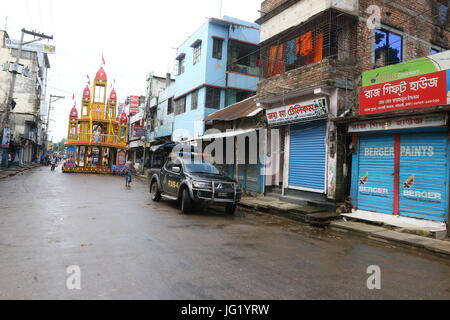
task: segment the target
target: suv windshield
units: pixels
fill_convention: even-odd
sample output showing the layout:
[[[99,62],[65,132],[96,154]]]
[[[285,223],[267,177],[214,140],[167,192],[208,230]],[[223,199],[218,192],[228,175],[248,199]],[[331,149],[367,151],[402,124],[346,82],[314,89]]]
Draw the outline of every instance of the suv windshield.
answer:
[[[220,174],[219,170],[216,167],[209,163],[185,163],[185,166],[186,172],[191,173],[203,173],[216,174]]]

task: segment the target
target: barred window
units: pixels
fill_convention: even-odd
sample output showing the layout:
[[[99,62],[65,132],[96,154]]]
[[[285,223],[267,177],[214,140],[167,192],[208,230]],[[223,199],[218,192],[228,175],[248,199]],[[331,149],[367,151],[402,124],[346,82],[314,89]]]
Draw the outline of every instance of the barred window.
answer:
[[[201,43],[200,43],[194,47],[193,62],[194,65],[200,62],[201,58]]]
[[[198,90],[194,90],[196,91],[192,92],[191,99],[191,110],[196,110],[198,107],[198,100],[199,92]]]
[[[175,101],[175,115],[177,115],[182,114],[186,112],[186,96],[184,96]]]
[[[221,95],[221,88],[210,87],[206,87],[206,100],[205,104],[206,108],[219,109],[220,109]]]

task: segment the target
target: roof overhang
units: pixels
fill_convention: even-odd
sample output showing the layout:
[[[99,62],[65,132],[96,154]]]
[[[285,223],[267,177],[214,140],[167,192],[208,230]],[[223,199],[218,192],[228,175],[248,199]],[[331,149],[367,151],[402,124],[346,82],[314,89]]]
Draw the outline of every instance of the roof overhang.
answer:
[[[198,39],[194,41],[191,45],[192,48],[194,48],[198,46],[202,43],[202,40],[200,39]]]
[[[234,137],[246,134],[253,132],[256,132],[257,128],[253,128],[251,129],[240,129],[231,131],[221,132],[210,134],[209,134],[199,137],[187,140],[188,141],[204,140],[208,140],[222,138]]]

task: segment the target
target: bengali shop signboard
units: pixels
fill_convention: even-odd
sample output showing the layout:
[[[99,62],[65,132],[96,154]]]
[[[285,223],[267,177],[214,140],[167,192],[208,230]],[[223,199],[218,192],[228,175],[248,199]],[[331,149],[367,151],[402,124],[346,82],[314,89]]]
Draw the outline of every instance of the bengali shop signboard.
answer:
[[[327,118],[328,113],[327,102],[326,98],[320,98],[313,100],[307,101],[274,109],[267,110],[266,115],[269,126],[274,126],[281,125],[289,123],[299,122],[307,120]]]
[[[129,99],[129,114],[132,115],[138,113],[139,109],[139,96],[130,96]]]
[[[450,50],[401,63],[367,71],[362,74],[362,87],[359,91],[360,114],[376,114],[393,111],[429,107],[450,104]]]
[[[448,94],[450,87],[447,82],[450,77],[449,69],[408,78],[362,87],[359,92],[360,114],[364,115],[369,114],[373,114],[410,109],[429,107],[448,104]]]
[[[385,130],[406,129],[418,128],[433,127],[442,126],[446,125],[447,121],[447,114],[429,114],[427,115],[420,115],[401,117],[383,119],[379,119],[357,122],[353,123],[349,125],[348,131],[352,133],[357,133],[375,131]]]

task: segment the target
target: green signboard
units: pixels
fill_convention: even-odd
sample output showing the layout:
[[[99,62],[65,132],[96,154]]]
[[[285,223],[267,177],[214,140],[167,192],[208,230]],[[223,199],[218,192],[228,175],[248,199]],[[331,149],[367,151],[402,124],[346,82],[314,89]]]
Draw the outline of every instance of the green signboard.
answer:
[[[362,74],[362,87],[388,82],[408,78],[434,72],[444,70],[450,69],[450,51],[446,51],[444,52],[413,60],[368,71]]]

